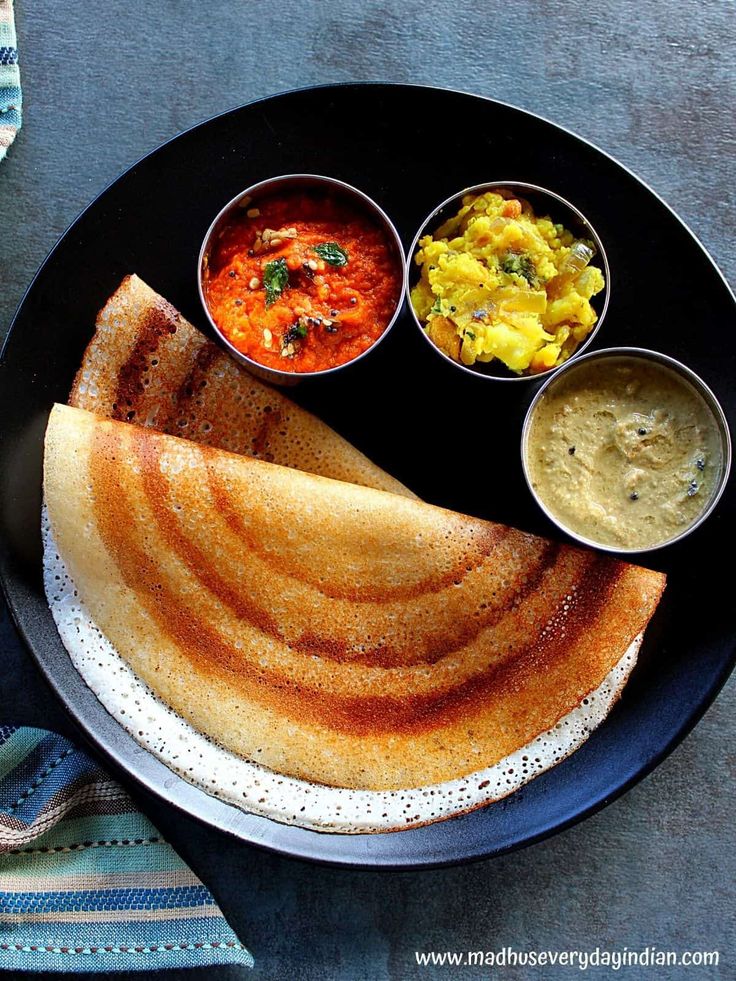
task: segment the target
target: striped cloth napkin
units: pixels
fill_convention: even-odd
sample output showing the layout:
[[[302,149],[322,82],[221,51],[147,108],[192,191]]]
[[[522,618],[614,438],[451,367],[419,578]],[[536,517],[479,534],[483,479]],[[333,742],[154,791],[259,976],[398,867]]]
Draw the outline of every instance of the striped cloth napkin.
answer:
[[[40,729],[0,726],[0,971],[119,971],[235,964],[253,967],[253,957],[234,934],[209,891],[133,804],[129,796],[86,755],[62,737]]]
[[[12,0],[0,0],[0,160],[3,159],[21,125],[21,91]]]

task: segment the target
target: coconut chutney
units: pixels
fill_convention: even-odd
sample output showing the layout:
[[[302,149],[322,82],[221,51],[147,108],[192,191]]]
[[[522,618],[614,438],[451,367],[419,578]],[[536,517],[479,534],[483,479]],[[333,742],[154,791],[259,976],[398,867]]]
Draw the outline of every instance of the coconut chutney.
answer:
[[[531,486],[553,518],[575,534],[600,545],[633,550],[653,547],[673,540],[693,524],[706,509],[719,485],[724,462],[720,431],[712,411],[698,391],[682,375],[652,360],[625,356],[585,360],[561,376],[542,395],[529,418],[524,449],[526,466]]]

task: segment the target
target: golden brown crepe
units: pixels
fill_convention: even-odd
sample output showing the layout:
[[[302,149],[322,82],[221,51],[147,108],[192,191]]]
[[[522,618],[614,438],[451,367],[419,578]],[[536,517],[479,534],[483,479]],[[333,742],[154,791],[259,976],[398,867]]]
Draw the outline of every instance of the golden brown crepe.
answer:
[[[373,789],[417,787],[469,774],[499,760],[551,727],[597,688],[645,627],[664,589],[664,576],[587,550],[569,547],[392,494],[290,470],[57,405],[52,413],[46,437],[45,494],[55,543],[93,620],[136,672],[174,710],[226,748],[285,774],[336,786]]]
[[[256,379],[191,325],[172,306],[135,275],[126,277],[98,315],[95,334],[86,350],[68,400],[71,405],[119,420],[129,421],[198,442],[329,477],[413,497],[413,493],[373,463],[327,425],[273,389]]]

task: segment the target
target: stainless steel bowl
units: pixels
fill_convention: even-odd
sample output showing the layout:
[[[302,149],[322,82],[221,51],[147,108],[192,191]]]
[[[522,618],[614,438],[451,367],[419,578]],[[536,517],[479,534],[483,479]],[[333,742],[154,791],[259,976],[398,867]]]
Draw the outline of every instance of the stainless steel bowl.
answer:
[[[632,347],[619,347],[599,350],[568,361],[562,366],[546,381],[535,395],[527,411],[523,425],[521,439],[521,452],[523,472],[529,489],[540,508],[555,525],[569,536],[584,545],[591,546],[610,553],[623,555],[649,552],[680,541],[697,529],[714,510],[725,488],[731,468],[732,450],[729,428],[723,409],[714,394],[705,382],[686,365],[660,352]],[[627,359],[638,360],[658,364],[674,372],[702,398],[711,412],[721,440],[722,468],[716,484],[707,503],[697,518],[680,533],[668,539],[646,547],[622,548],[601,543],[584,537],[566,526],[546,505],[533,486],[528,465],[528,441],[535,410],[548,393],[563,382],[566,375],[580,367],[583,362],[598,360],[623,360]]]
[[[395,323],[403,306],[404,289],[398,298],[394,312],[381,335],[362,353],[344,364],[318,371],[304,372],[284,371],[265,366],[240,352],[221,331],[208,308],[203,285],[204,274],[209,262],[210,254],[222,230],[234,214],[240,213],[243,207],[256,207],[259,200],[279,190],[319,189],[344,198],[360,208],[385,230],[395,252],[395,259],[404,284],[406,277],[406,263],[402,243],[395,227],[385,212],[367,195],[353,186],[331,177],[308,174],[290,174],[270,178],[247,187],[226,204],[213,220],[203,240],[197,263],[197,285],[202,306],[216,336],[224,348],[253,374],[271,383],[284,386],[296,384],[303,379],[327,376],[344,369],[363,359],[385,338]]]
[[[431,212],[419,228],[407,253],[405,293],[412,317],[422,336],[437,354],[454,367],[476,377],[503,382],[536,382],[558,371],[560,367],[553,367],[544,372],[527,375],[516,375],[498,361],[467,366],[455,361],[439,349],[428,336],[411,303],[411,290],[418,280],[420,273],[414,259],[420,238],[438,227],[447,219],[456,214],[465,195],[495,191],[508,190],[530,202],[537,217],[548,215],[579,236],[593,241],[596,249],[594,263],[602,267],[606,285],[603,291],[590,301],[598,314],[598,319],[591,332],[569,360],[573,360],[589,346],[601,328],[609,303],[611,274],[607,257],[601,240],[590,221],[571,203],[556,193],[540,186],[518,181],[494,181],[469,187],[446,199]]]

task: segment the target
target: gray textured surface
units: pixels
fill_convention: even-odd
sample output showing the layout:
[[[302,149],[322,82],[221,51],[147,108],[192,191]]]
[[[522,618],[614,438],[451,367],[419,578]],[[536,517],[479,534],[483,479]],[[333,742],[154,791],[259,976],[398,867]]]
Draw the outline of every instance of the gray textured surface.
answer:
[[[24,129],[0,170],[0,337],[39,262],[72,218],[102,187],[145,151],[210,114],[254,98],[304,84],[361,79],[422,82],[466,89],[524,106],[576,131],[614,155],[654,186],[694,229],[733,284],[736,280],[736,259],[732,251],[736,68],[732,2],[581,2],[490,4],[475,0],[408,2],[250,2],[162,0],[107,4],[19,0],[18,20],[25,99]],[[735,978],[734,715],[736,704],[733,681],[687,741],[649,779],[597,816],[554,839],[502,859],[452,870],[397,874],[357,873],[311,867],[239,847],[160,806],[154,816],[220,898],[223,908],[257,957],[256,978],[397,979],[491,976],[490,969],[420,970],[414,965],[414,949],[447,949],[640,947],[721,949],[720,969],[629,971],[628,976]],[[5,620],[0,625],[0,716],[72,732]],[[512,979],[574,977],[578,970],[506,970],[497,974]]]

